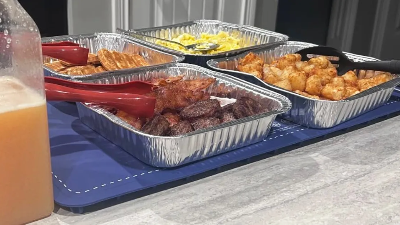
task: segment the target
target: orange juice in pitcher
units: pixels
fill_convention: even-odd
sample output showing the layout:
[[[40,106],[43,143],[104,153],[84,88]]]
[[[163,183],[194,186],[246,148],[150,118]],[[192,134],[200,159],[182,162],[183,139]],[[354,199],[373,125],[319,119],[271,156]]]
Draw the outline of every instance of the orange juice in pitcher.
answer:
[[[37,26],[16,0],[0,0],[0,169],[0,225],[25,224],[49,216],[53,210],[54,204],[53,198],[47,113],[44,89],[41,46],[41,41]]]

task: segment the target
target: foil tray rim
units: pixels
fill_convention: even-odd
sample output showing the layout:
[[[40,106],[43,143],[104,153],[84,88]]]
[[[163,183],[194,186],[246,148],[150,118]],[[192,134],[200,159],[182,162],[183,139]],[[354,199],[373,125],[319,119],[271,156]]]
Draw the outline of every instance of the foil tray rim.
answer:
[[[174,54],[170,52],[165,52],[159,49],[154,48],[145,44],[140,40],[133,37],[125,34],[106,32],[96,32],[94,33],[80,34],[68,35],[64,35],[49,37],[45,37],[41,38],[41,43],[47,43],[61,41],[65,41],[70,39],[92,38],[104,35],[105,36],[119,37],[123,40],[140,46],[162,54],[168,55],[174,58],[173,61],[166,63],[157,65],[153,65],[135,68],[120,69],[112,71],[108,71],[86,75],[73,76],[60,73],[53,70],[44,65],[43,66],[44,70],[51,74],[64,79],[73,80],[79,80],[92,78],[96,77],[101,76],[101,77],[114,75],[120,72],[134,72],[138,70],[143,68],[148,69],[156,68],[165,65],[170,65],[185,61],[185,57],[181,54]]]
[[[234,120],[230,122],[217,125],[210,128],[202,129],[188,133],[183,135],[175,136],[157,136],[148,134],[140,131],[136,129],[132,126],[120,119],[116,116],[104,109],[91,107],[84,104],[79,102],[79,104],[104,116],[118,126],[122,126],[130,131],[142,136],[150,138],[173,139],[179,139],[185,137],[189,137],[197,135],[211,132],[233,126],[269,117],[278,115],[289,111],[292,105],[288,98],[280,94],[257,86],[249,82],[243,81],[234,77],[228,75],[229,77],[225,74],[207,69],[196,65],[184,63],[178,63],[174,65],[166,65],[159,67],[148,69],[142,68],[142,71],[161,70],[171,68],[187,68],[208,74],[224,81],[233,83],[237,86],[241,88],[246,90],[250,90],[264,96],[262,98],[270,98],[275,101],[279,102],[281,106],[279,110],[272,110],[268,112],[243,118]],[[94,76],[91,80],[97,80],[100,78],[94,78]],[[138,73],[141,71],[135,71]]]
[[[217,20],[211,20],[201,19],[197,20],[190,21],[169,25],[148,28],[132,29],[125,30],[121,29],[117,29],[123,34],[128,35],[131,33],[136,33],[140,35],[140,33],[159,30],[173,28],[183,26],[187,26],[207,23],[218,24],[230,27],[236,29],[246,29],[255,32],[259,34],[263,34],[276,37],[282,40],[280,40],[275,42],[258,45],[251,46],[233,50],[212,54],[191,54],[182,52],[175,50],[144,40],[139,40],[144,44],[161,50],[167,52],[174,54],[201,58],[208,57],[217,57],[226,56],[232,54],[237,54],[248,50],[255,49],[265,46],[277,45],[282,44],[288,41],[290,39],[287,35],[263,29],[249,25],[242,25],[224,22]]]

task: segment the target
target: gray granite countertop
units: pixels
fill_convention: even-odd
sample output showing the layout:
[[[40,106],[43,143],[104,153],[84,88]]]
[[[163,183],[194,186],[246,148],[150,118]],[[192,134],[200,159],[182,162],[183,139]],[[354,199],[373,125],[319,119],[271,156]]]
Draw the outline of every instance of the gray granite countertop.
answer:
[[[124,225],[137,224],[141,225],[224,224],[232,225],[255,224],[347,224],[400,224],[400,116],[398,116],[354,131],[268,158],[263,159],[182,185],[122,203],[106,207],[81,215],[72,213],[64,209],[56,208],[52,216],[31,224],[40,225],[95,225]]]

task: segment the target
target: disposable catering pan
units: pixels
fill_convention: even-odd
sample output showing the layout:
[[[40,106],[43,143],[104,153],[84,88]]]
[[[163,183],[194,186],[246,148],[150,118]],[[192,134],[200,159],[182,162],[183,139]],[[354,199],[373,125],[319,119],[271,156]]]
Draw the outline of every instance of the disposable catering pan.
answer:
[[[107,77],[99,79],[86,79],[85,82],[113,84],[135,80],[150,80],[156,78],[166,78],[171,76],[184,75],[184,79],[215,78],[216,82],[205,91],[216,97],[237,98],[245,96],[255,99],[268,111],[258,115],[240,119],[209,128],[195,131],[184,135],[171,137],[163,136],[155,136],[144,133],[136,129],[113,114],[101,108],[81,103],[77,104],[80,119],[83,123],[146,164],[158,167],[175,167],[249,145],[263,140],[268,134],[276,116],[289,110],[291,104],[287,98],[274,92],[260,88],[254,85],[195,65],[181,63],[174,65],[170,65],[157,68],[143,69]]]
[[[338,101],[318,100],[306,97],[264,82],[260,79],[250,74],[238,71],[237,68],[239,60],[249,53],[248,52],[237,56],[211,60],[207,62],[208,66],[213,70],[229,74],[236,77],[250,82],[271,90],[273,90],[287,97],[292,102],[292,108],[287,113],[280,115],[286,119],[292,121],[301,125],[313,128],[329,128],[340,124],[348,120],[380,106],[386,103],[392,94],[393,90],[400,82],[400,76],[395,74],[393,79],[389,81],[364,91],[349,98],[344,100]],[[252,51],[261,57],[266,63],[270,63],[275,59],[290,53],[293,53],[301,49],[316,45],[308,43],[290,41],[285,44],[274,48],[264,48]],[[350,59],[358,62],[367,61],[376,61],[378,59],[349,53],[345,53]],[[357,71],[357,75],[360,76],[359,71]]]
[[[118,31],[144,41],[148,45],[154,48],[173,54],[182,54],[186,57],[184,62],[199,65],[205,67],[206,63],[209,59],[218,58],[240,54],[245,51],[262,47],[274,45],[278,45],[284,43],[288,40],[288,36],[278,33],[246,25],[240,25],[223,22],[215,20],[197,20],[195,21],[187,22],[166,26],[125,31],[121,30]],[[210,55],[203,54],[203,55],[185,53],[178,51],[156,44],[157,39],[140,36],[140,34],[166,39],[171,39],[185,33],[198,37],[203,33],[212,34],[218,34],[221,30],[231,35],[236,35],[242,40],[240,44],[243,48]]]
[[[47,43],[65,41],[69,41],[79,43],[81,47],[89,48],[89,53],[97,53],[97,51],[103,48],[120,52],[141,55],[149,65],[145,68],[150,68],[168,64],[173,64],[184,61],[184,57],[182,56],[166,53],[142,44],[131,37],[122,34],[112,33],[93,33],[95,34],[71,35],[61,36],[42,38],[42,43]],[[132,72],[137,71],[141,67],[120,70],[108,71],[86,75],[76,75],[78,76],[63,74],[55,71],[45,66],[44,69],[45,76],[51,76],[63,79],[74,80],[79,80],[85,78],[114,76],[122,71],[128,71]],[[54,61],[55,59],[48,57],[43,57],[43,63],[48,63]]]

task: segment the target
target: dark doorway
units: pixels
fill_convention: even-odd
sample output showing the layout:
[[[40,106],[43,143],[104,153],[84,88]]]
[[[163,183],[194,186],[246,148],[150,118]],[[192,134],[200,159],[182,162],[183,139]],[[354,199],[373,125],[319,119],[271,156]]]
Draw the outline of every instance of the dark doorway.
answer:
[[[332,0],[279,0],[276,24],[276,32],[282,33],[288,35],[292,41],[301,41],[313,43],[325,46],[327,38],[332,4]]]
[[[61,35],[68,35],[68,27],[67,4],[67,0],[19,0],[19,2],[33,19],[37,25],[40,31],[42,37],[56,36]]]

